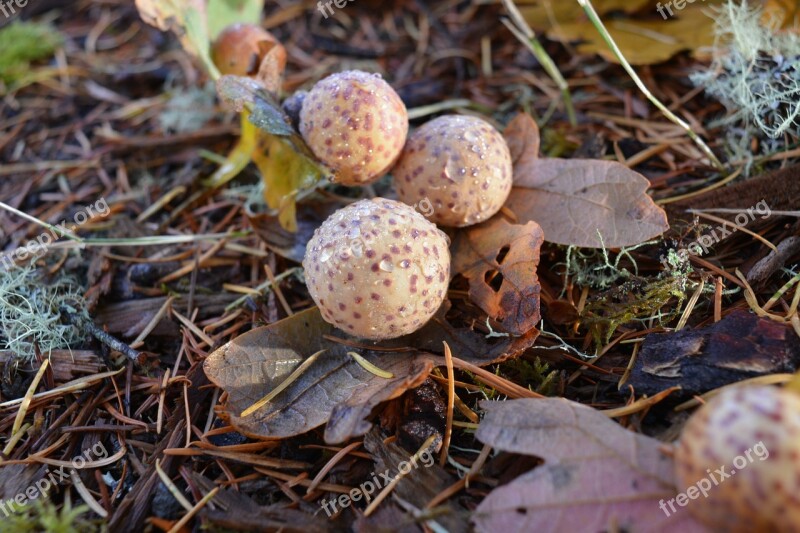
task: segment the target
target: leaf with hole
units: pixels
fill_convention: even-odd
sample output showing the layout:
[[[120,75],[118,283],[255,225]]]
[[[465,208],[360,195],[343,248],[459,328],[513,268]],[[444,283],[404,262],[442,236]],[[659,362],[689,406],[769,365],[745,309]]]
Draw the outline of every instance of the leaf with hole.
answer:
[[[459,230],[454,237],[451,248],[452,262],[452,272],[462,274],[469,282],[470,299],[491,317],[499,322],[505,330],[514,335],[521,335],[534,329],[540,318],[540,286],[536,273],[543,236],[542,229],[536,222],[530,221],[523,225],[511,224],[499,215],[484,223]]]

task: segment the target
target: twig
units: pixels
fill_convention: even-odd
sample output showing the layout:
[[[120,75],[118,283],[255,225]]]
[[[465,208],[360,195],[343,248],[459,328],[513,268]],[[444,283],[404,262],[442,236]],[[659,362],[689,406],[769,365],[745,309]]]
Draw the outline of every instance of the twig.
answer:
[[[452,434],[455,391],[454,373],[453,360],[450,347],[447,342],[443,342],[444,348],[444,355],[447,369],[448,391],[448,396],[445,431],[442,444],[442,448],[439,462],[442,467],[446,464]]]
[[[552,59],[538,40],[535,33],[525,21],[512,0],[502,0],[512,20],[504,19],[500,20],[512,33],[518,39],[532,52],[547,73],[556,84],[561,92],[569,120],[573,126],[577,124],[576,116],[572,102],[568,84]]]
[[[626,71],[642,93],[671,121],[686,131],[689,136],[707,156],[715,167],[721,172],[725,172],[725,167],[708,146],[692,129],[690,125],[676,115],[655,97],[644,84],[625,57],[599,17],[590,0],[576,0],[584,10],[592,23],[601,35],[622,66]]]
[[[129,359],[136,363],[141,364],[143,357],[141,353],[131,347],[100,328],[90,320],[70,311],[66,306],[61,306],[60,311],[67,319],[70,323],[79,329],[91,335],[96,339],[110,348],[125,355]]]

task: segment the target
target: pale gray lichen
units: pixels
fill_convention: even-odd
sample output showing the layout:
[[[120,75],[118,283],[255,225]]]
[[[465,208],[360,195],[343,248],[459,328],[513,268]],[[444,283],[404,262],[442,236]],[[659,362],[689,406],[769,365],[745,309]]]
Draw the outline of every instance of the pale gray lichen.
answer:
[[[800,135],[800,38],[792,32],[777,32],[777,21],[764,22],[762,9],[737,0],[732,0],[719,8],[716,25],[716,41],[713,51],[713,61],[708,68],[690,75],[693,83],[706,88],[706,92],[726,106],[728,114],[714,124],[725,126],[728,148],[733,157],[751,162],[754,157],[752,143],[753,138],[760,139],[760,150],[764,155],[785,148],[786,135],[796,140]]]
[[[53,350],[68,349],[81,343],[82,337],[80,333],[74,326],[62,322],[60,308],[65,305],[74,313],[88,317],[80,286],[71,278],[63,275],[53,279],[45,279],[44,275],[31,264],[9,269],[0,267],[0,349],[13,351],[14,355],[22,360],[31,359],[35,354],[35,345],[44,356],[48,356]]]

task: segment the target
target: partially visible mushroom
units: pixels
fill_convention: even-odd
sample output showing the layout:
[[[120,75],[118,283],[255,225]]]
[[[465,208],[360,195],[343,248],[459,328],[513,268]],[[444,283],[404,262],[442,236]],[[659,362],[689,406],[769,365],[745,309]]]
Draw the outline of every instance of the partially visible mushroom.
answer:
[[[317,230],[308,244],[303,264],[309,293],[318,306],[324,319],[344,331],[359,337],[376,340],[392,338],[411,333],[424,325],[440,307],[446,295],[449,281],[450,259],[448,237],[411,207],[392,200],[376,198],[359,201],[335,212]]]
[[[213,44],[211,52],[213,61],[223,75],[231,75],[253,77],[263,82],[267,89],[274,92],[279,90],[280,80],[286,65],[287,57],[285,48],[273,34],[254,24],[237,23],[227,27],[219,35]]]
[[[791,532],[800,529],[800,396],[791,391],[769,386],[735,388],[721,392],[690,418],[684,429],[675,454],[678,490],[686,493],[678,496],[676,503],[683,506],[696,518],[714,531],[739,532]]]

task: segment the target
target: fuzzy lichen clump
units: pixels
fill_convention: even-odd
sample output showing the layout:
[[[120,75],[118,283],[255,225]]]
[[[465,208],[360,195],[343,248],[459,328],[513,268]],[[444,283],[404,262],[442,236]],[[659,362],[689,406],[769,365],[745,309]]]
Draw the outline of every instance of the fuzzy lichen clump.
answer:
[[[786,135],[796,138],[800,135],[800,37],[792,32],[777,32],[777,22],[764,25],[762,9],[731,1],[720,8],[716,26],[717,43],[714,49],[714,60],[708,68],[694,73],[691,78],[695,85],[705,87],[708,94],[724,104],[730,113],[719,124],[727,126],[728,144],[734,157],[752,161],[752,137],[762,138],[761,151],[769,153],[781,148],[783,141],[778,139]]]
[[[80,332],[72,325],[62,323],[60,310],[61,306],[68,306],[85,315],[85,307],[80,286],[73,280],[65,276],[52,280],[43,280],[40,272],[30,265],[7,270],[0,267],[0,349],[9,350],[22,359],[29,359],[35,355],[35,345],[45,356],[54,350],[69,348],[80,343],[82,339]]]

